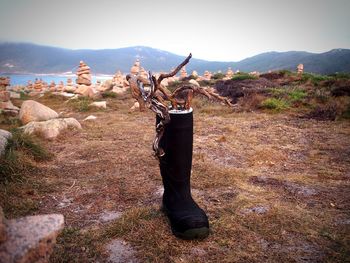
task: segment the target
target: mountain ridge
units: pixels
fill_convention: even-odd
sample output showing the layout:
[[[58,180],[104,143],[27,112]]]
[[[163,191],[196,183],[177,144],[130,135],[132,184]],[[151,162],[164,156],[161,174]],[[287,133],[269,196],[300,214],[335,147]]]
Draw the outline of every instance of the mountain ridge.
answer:
[[[133,64],[136,58],[140,59],[142,67],[153,72],[169,71],[184,60],[185,56],[178,55],[171,52],[144,46],[138,46],[126,47],[115,49],[99,49],[95,50],[89,49],[70,49],[26,43],[18,43],[4,42],[0,44],[0,73],[7,73],[11,74],[18,73],[52,73],[75,72],[80,60],[84,60],[91,68],[93,73],[98,74],[113,74],[119,70],[125,73],[129,72],[130,68]],[[209,61],[196,58],[192,58],[190,62],[186,67],[188,74],[194,70],[201,74],[206,70],[214,72],[220,71],[225,72],[229,66],[234,70],[246,71],[247,72],[253,71],[266,72],[270,70],[295,70],[298,63],[303,63],[306,72],[322,74],[329,74],[337,72],[350,72],[350,49],[345,49],[337,48],[323,53],[314,53],[303,51],[293,51],[281,52],[271,51],[263,53],[235,62]]]

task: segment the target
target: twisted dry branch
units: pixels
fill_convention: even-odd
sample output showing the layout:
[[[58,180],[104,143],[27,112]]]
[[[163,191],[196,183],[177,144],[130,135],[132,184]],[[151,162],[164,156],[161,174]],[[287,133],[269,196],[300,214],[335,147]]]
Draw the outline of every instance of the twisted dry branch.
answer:
[[[215,93],[208,88],[204,88],[193,85],[186,85],[178,88],[172,93],[165,88],[161,83],[165,78],[174,77],[181,69],[184,66],[188,63],[192,56],[191,52],[188,57],[171,72],[162,74],[157,78],[149,71],[148,80],[138,75],[127,75],[126,79],[129,81],[132,95],[140,104],[140,111],[143,111],[146,106],[154,112],[155,112],[159,119],[156,128],[156,135],[153,144],[153,150],[158,158],[165,154],[163,149],[158,145],[164,133],[165,125],[170,122],[169,108],[167,104],[168,100],[171,104],[171,109],[182,110],[186,109],[186,110],[190,109],[192,100],[194,94],[200,94],[205,96],[209,99],[216,99],[223,102],[229,106],[233,106],[229,100]],[[151,87],[146,90],[145,85],[149,85]]]

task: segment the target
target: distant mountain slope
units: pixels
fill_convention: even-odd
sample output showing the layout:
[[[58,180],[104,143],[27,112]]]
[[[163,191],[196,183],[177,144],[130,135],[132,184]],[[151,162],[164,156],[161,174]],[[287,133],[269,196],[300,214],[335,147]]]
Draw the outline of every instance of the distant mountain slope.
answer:
[[[77,66],[80,60],[84,60],[91,68],[93,73],[112,74],[119,70],[125,73],[129,71],[136,58],[140,58],[141,64],[146,70],[150,70],[155,72],[168,71],[180,63],[185,57],[174,54],[169,52],[147,47],[131,47],[115,49],[95,50],[74,50],[23,43],[2,43],[0,46],[0,73],[61,73],[70,71],[75,72]],[[246,71],[256,71],[265,72],[269,70],[286,69],[295,70],[296,66],[300,63],[304,64],[305,71],[310,72],[326,74],[337,72],[350,72],[350,49],[336,49],[320,54],[296,51],[284,52],[271,52],[265,53],[237,62],[216,62],[201,60],[193,57],[187,67],[188,72],[195,70],[202,74],[206,70],[215,72],[220,70],[224,72],[230,67],[235,70]]]

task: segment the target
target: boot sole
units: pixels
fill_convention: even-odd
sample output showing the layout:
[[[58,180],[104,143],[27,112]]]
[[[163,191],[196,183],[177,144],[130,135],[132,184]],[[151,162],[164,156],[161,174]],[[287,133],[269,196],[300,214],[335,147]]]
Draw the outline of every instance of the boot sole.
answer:
[[[186,240],[200,239],[198,240],[204,239],[209,236],[209,228],[207,227],[195,228],[186,230],[185,232],[178,232],[171,227],[172,233],[177,237]],[[169,212],[168,211],[164,205],[162,205],[160,209],[167,217],[169,216]]]
[[[184,232],[183,233],[174,231],[174,230],[172,231],[175,236],[182,239],[186,240],[201,239],[208,237],[209,233],[209,228],[205,227],[200,227],[202,228],[196,228],[187,230]]]

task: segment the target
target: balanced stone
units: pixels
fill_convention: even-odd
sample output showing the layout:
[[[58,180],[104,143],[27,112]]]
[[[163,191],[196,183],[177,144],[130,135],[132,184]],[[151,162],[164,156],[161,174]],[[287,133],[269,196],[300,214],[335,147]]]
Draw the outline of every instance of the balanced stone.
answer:
[[[77,83],[79,85],[85,85],[90,86],[91,84],[91,78],[90,67],[86,65],[83,61],[80,61],[79,67],[76,74],[77,74],[76,84]]]
[[[139,73],[140,69],[140,63],[139,59],[137,59],[132,67],[131,66],[130,72],[131,74],[136,75]]]
[[[299,64],[297,67],[297,73],[299,74],[303,74],[304,69],[304,65],[303,64]]]
[[[230,68],[232,67],[229,67],[226,73],[226,78],[231,79],[233,77],[234,73],[232,69]]]

